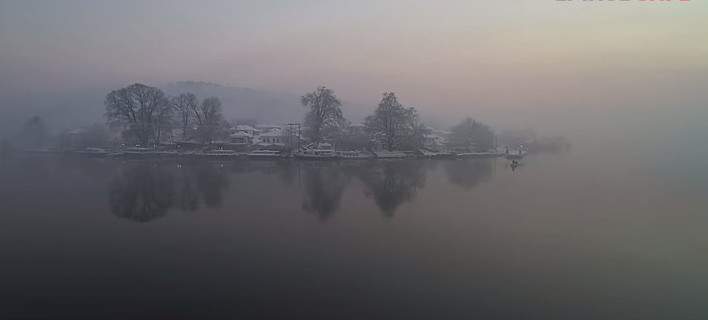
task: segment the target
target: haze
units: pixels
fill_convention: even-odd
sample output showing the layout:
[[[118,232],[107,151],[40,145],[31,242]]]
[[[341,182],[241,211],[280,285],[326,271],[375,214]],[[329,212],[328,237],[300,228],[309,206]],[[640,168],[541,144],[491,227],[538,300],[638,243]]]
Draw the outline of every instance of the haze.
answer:
[[[429,121],[444,127],[467,115],[479,118],[498,127],[534,128],[578,137],[617,128],[617,132],[666,120],[684,119],[700,127],[695,115],[705,117],[708,81],[708,5],[700,1],[662,3],[626,2],[563,2],[551,0],[485,1],[431,1],[403,0],[313,1],[0,1],[0,94],[5,98],[50,93],[60,95],[95,89],[100,98],[109,90],[139,81],[158,86],[181,80],[196,80],[298,95],[323,84],[335,89],[351,115],[369,113],[384,91],[395,91],[404,103],[418,107]],[[13,107],[4,102],[3,111]],[[685,122],[672,124],[685,127]]]
[[[0,319],[515,319],[708,319],[708,196],[708,0],[251,0],[0,0]]]

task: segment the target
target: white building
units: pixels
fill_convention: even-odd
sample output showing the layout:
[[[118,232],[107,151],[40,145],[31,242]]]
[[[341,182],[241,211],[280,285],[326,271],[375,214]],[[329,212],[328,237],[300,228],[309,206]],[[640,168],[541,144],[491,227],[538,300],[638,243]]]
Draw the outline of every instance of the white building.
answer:
[[[264,132],[263,132],[256,136],[253,143],[263,146],[285,146],[285,139],[283,136],[283,131],[281,127],[276,127]]]
[[[253,140],[253,135],[247,133],[242,131],[235,131],[237,132],[231,134],[229,137],[229,143],[233,144],[244,145],[248,145],[252,144]]]
[[[232,129],[232,133],[236,133],[239,132],[244,133],[253,137],[259,133],[259,130],[249,125],[237,125],[233,128]]]
[[[423,144],[426,148],[434,150],[441,150],[446,146],[450,132],[433,128],[431,127],[427,127],[428,133],[424,135],[424,140]]]

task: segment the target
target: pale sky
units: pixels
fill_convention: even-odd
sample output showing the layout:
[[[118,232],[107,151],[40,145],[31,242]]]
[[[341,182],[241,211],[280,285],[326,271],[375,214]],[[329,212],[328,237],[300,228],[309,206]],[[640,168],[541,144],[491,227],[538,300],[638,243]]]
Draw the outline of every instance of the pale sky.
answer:
[[[323,84],[333,88],[343,100],[359,105],[374,105],[384,91],[396,91],[405,104],[420,106],[428,114],[444,117],[475,116],[522,125],[539,123],[533,117],[566,116],[580,110],[611,108],[644,108],[648,110],[708,103],[708,3],[701,1],[659,3],[606,1],[598,2],[543,0],[389,0],[358,0],[158,1],[134,0],[98,1],[0,0],[0,94],[21,91],[58,91],[92,87],[115,87],[139,81],[157,85],[178,80],[197,80],[299,94]]]

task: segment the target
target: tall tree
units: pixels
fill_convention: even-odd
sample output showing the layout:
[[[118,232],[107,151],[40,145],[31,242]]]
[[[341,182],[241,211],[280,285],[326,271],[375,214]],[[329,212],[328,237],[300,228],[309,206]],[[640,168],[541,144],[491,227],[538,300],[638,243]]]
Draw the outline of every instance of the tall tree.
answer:
[[[385,149],[389,150],[393,150],[397,148],[412,148],[417,147],[422,143],[422,139],[425,132],[425,128],[420,122],[416,109],[412,107],[406,108],[399,102],[394,92],[383,93],[383,97],[373,115],[368,116],[365,121],[365,127],[371,138],[382,144]]]
[[[494,133],[490,127],[482,123],[468,117],[455,126],[451,128],[451,133],[449,137],[449,147],[471,151],[487,151],[493,148],[494,142]]]
[[[301,101],[302,105],[310,109],[305,118],[305,136],[313,142],[320,142],[324,138],[329,138],[338,130],[339,130],[344,122],[344,118],[341,109],[341,103],[331,89],[321,86],[312,92],[302,96]]]
[[[105,98],[106,116],[109,122],[117,122],[122,124],[127,128],[123,133],[124,137],[132,142],[138,143],[143,146],[147,146],[151,143],[159,143],[160,130],[167,121],[171,115],[171,107],[169,102],[165,95],[160,89],[137,83],[127,87],[110,92]]]
[[[171,99],[172,106],[176,111],[179,118],[179,121],[182,127],[182,139],[187,141],[188,130],[199,104],[196,95],[189,93],[183,93]]]
[[[200,138],[204,142],[210,142],[221,134],[224,126],[224,121],[221,108],[222,104],[219,98],[215,97],[210,97],[203,100],[199,107],[195,109],[194,113],[198,126],[197,132]]]
[[[404,120],[404,134],[400,146],[403,149],[418,149],[424,147],[425,136],[431,132],[422,122],[416,109],[411,107],[407,109],[406,116]]]

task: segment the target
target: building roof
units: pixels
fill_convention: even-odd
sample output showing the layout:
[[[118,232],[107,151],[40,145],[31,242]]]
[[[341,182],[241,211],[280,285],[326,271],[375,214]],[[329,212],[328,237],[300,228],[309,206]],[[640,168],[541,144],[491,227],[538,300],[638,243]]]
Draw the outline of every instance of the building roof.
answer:
[[[231,138],[247,137],[250,138],[252,137],[252,135],[244,132],[238,131],[240,132],[236,132],[230,135]]]
[[[236,125],[235,129],[238,131],[258,131],[257,129],[249,125]]]
[[[278,129],[274,129],[260,134],[259,136],[262,137],[278,137],[282,136],[282,130]]]

